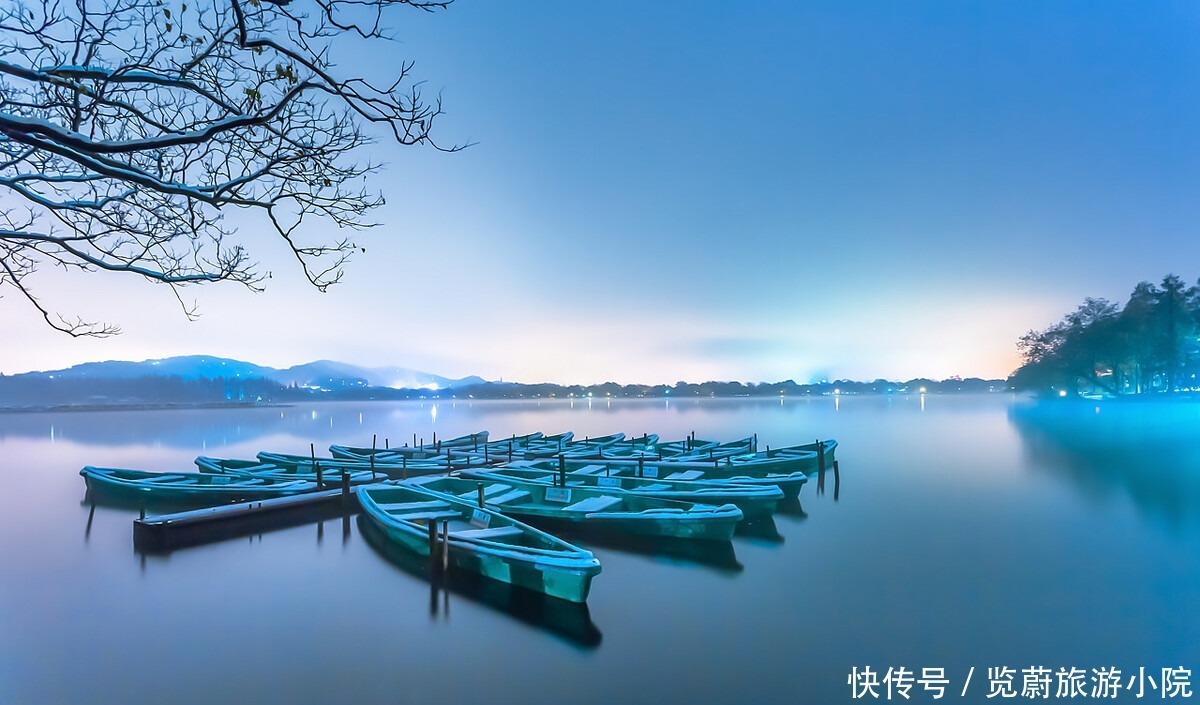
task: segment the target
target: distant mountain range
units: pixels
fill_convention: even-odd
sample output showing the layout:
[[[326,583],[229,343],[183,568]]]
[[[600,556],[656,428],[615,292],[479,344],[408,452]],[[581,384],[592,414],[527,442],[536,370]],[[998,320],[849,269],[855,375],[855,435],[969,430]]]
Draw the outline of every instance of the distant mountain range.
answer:
[[[127,361],[112,361],[85,363],[65,369],[27,373],[9,376],[14,378],[72,380],[114,380],[162,377],[177,377],[187,380],[216,379],[265,379],[287,386],[333,389],[352,387],[382,387],[416,389],[445,389],[485,383],[484,379],[476,376],[454,379],[403,367],[389,367],[369,368],[336,361],[321,360],[281,369],[263,366],[244,361],[205,355],[191,355],[137,362]]]

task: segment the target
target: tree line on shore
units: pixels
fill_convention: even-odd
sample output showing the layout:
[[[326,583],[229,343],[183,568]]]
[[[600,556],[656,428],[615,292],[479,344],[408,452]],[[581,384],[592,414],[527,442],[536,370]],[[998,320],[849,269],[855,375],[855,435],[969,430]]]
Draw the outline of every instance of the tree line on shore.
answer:
[[[1102,298],[1086,298],[1080,306],[1057,323],[1041,331],[1032,330],[1020,338],[1017,346],[1024,362],[1009,380],[1015,388],[1073,397],[1082,394],[1113,396],[1194,391],[1200,383],[1200,284],[1188,286],[1179,276],[1170,273],[1159,284],[1143,281],[1135,286],[1127,302],[1122,306]]]
[[[113,379],[78,378],[54,379],[26,375],[0,376],[0,408],[25,408],[82,405],[95,406],[126,406],[146,404],[277,403],[346,400],[462,399],[573,399],[646,398],[681,399],[745,397],[797,397],[842,394],[881,394],[983,392],[1008,390],[1007,381],[974,378],[938,380],[920,378],[901,383],[880,379],[870,382],[839,380],[800,385],[791,380],[774,383],[709,382],[648,385],[607,383],[591,385],[528,384],[488,382],[438,390],[374,387],[350,382],[332,383],[325,387],[299,386],[256,377],[186,379],[176,375]]]

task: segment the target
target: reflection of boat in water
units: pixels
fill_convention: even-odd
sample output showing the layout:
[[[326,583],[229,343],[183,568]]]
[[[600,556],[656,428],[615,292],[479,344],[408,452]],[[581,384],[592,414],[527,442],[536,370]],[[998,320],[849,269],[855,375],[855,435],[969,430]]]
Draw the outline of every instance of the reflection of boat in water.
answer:
[[[743,572],[744,566],[738,561],[732,541],[709,541],[599,532],[569,527],[561,527],[555,530],[566,538],[587,548],[598,547],[628,553],[654,557],[710,568],[724,574],[733,575]]]
[[[796,498],[788,498],[780,502],[777,508],[776,515],[791,517],[801,520],[807,520],[808,514],[804,509],[800,500],[797,496]]]
[[[750,539],[759,543],[782,544],[786,538],[779,532],[773,516],[765,516],[746,520],[738,524],[735,530],[735,536]]]
[[[441,589],[508,614],[519,621],[555,634],[578,646],[590,649],[599,646],[603,635],[592,621],[587,604],[569,602],[482,577],[475,573],[458,569],[452,565],[448,573],[432,581],[431,612],[437,609],[436,590]],[[429,559],[397,547],[373,524],[360,516],[357,523],[359,532],[373,549],[400,570],[425,580],[430,580]]]

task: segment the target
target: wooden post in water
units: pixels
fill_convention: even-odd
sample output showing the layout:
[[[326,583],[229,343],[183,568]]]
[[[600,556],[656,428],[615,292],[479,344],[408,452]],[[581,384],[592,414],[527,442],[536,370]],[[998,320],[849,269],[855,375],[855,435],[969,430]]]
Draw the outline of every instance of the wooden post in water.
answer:
[[[513,447],[513,441],[510,439],[508,443],[508,461],[510,462],[512,461]]]
[[[816,442],[818,461],[818,494],[824,494],[825,488],[826,465],[824,455],[824,445],[818,438]]]
[[[834,493],[834,502],[838,501],[840,493],[840,474],[838,460],[833,460],[833,468],[835,484]]]
[[[343,467],[341,474],[341,489],[342,497],[344,502],[348,501],[350,496],[350,476],[345,467]]]
[[[565,465],[565,458],[561,453],[558,457],[559,461],[559,486],[564,487],[566,486],[565,476],[566,472]]]
[[[643,479],[644,475],[644,457],[638,457],[638,477]]]
[[[444,573],[448,570],[449,542],[449,520],[443,522],[442,558],[442,569]]]
[[[480,509],[484,508],[485,502],[485,497],[484,484],[480,481],[477,485],[477,493],[478,505]]]
[[[488,446],[486,443],[484,446],[484,457],[485,465],[489,465],[490,463],[488,452]]]
[[[417,435],[414,431],[413,438],[413,443],[414,449],[417,445]]]
[[[372,451],[370,455],[370,461],[372,477],[372,481],[376,480],[375,461],[377,435],[373,433],[372,447]]]
[[[757,441],[757,433],[754,433],[752,437],[752,452],[757,453],[758,446]]]
[[[145,504],[145,500],[139,501],[139,519],[145,520],[146,515]],[[94,504],[92,509],[94,512]]]

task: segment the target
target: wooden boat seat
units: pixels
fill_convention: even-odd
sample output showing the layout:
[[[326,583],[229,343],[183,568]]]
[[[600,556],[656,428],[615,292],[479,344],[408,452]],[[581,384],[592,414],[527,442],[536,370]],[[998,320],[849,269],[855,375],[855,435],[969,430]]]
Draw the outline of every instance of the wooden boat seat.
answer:
[[[563,507],[564,511],[594,512],[601,511],[624,501],[619,497],[605,495],[595,497],[590,497],[570,505]]]
[[[450,536],[457,538],[490,539],[518,536],[524,533],[520,528],[509,526],[500,527],[464,530],[450,532]]]
[[[438,508],[445,508],[449,506],[445,501],[436,500],[430,501],[415,501],[396,503],[379,504],[380,509],[390,513],[399,510],[424,510]]]
[[[509,492],[493,497],[487,499],[487,503],[499,505],[530,497],[530,492],[520,489],[511,489]]]
[[[401,513],[389,513],[391,517],[399,520],[412,521],[431,521],[461,517],[462,515],[461,511],[450,509],[440,510],[420,511]]]
[[[497,494],[506,492],[512,489],[511,485],[497,483],[484,486],[484,494],[485,498],[490,497]],[[478,490],[473,490],[461,493],[457,496],[463,499],[470,500],[474,500],[478,495]]]
[[[603,465],[588,465],[572,471],[574,474],[583,475],[594,475],[605,470],[607,466]]]
[[[704,473],[699,470],[687,470],[674,473],[665,477],[664,479],[675,480],[693,480],[702,476]]]

